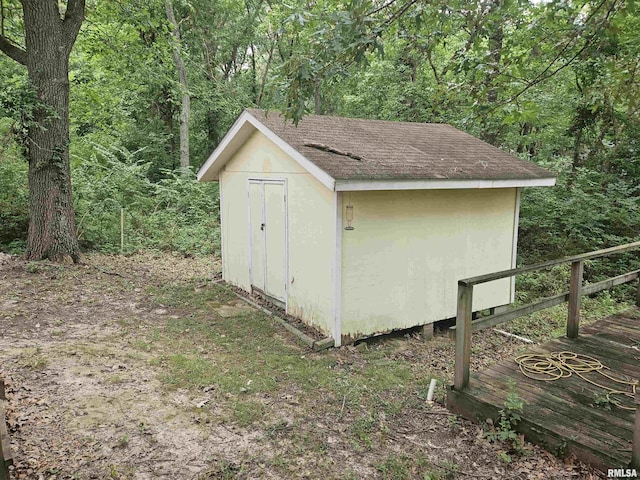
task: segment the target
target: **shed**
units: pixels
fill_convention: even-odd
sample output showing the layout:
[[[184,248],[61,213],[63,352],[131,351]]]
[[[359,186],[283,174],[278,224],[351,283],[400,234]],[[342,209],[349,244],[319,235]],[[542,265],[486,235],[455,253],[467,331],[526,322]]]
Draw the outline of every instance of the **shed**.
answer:
[[[449,125],[385,121],[311,115],[303,118],[296,127],[276,113],[252,109],[245,110],[197,174],[200,181],[219,181],[223,279],[249,292],[259,291],[294,316],[334,338],[336,346],[369,336],[431,323],[456,316],[457,283],[459,279],[515,267],[520,193],[523,187],[555,185],[554,175],[530,162],[523,161]],[[513,302],[514,286],[509,278],[479,286],[474,293],[474,312]]]

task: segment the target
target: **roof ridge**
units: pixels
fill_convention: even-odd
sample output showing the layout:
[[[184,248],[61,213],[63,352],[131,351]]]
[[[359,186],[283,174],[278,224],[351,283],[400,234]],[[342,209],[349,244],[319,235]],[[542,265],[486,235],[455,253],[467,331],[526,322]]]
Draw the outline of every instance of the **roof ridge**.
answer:
[[[300,118],[301,121],[307,118],[328,119],[347,120],[351,120],[367,122],[374,122],[387,123],[396,125],[398,124],[421,125],[441,126],[455,128],[453,125],[442,122],[428,122],[404,120],[391,120],[374,118],[360,117],[352,117],[336,115],[316,114],[307,114]],[[280,117],[284,118],[278,109],[248,108],[244,109],[250,112],[262,112],[265,116],[270,113],[275,113]]]

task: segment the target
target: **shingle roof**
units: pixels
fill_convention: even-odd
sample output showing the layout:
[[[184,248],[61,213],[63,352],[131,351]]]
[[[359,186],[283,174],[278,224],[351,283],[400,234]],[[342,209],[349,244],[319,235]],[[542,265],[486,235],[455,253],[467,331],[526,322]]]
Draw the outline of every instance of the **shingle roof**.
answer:
[[[553,174],[530,162],[521,160],[489,144],[446,124],[398,122],[313,115],[305,116],[295,127],[291,122],[287,122],[277,113],[250,108],[248,112],[283,140],[336,180],[444,179],[475,179],[500,180],[554,178]]]

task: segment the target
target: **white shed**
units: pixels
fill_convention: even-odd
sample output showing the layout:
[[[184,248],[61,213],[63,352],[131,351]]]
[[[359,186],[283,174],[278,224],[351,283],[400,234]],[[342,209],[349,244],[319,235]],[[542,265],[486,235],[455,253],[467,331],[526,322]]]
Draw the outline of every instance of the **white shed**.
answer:
[[[508,154],[448,125],[381,121],[324,116],[306,116],[295,126],[272,111],[269,115],[260,110],[245,110],[199,171],[199,181],[220,181],[221,235],[224,280],[247,291],[258,291],[286,309],[288,313],[334,338],[336,346],[368,336],[432,323],[455,315],[458,279],[515,267],[520,189],[529,186],[554,186],[555,177],[542,168]],[[479,286],[474,293],[474,311],[507,304],[513,300],[513,286],[509,278]]]

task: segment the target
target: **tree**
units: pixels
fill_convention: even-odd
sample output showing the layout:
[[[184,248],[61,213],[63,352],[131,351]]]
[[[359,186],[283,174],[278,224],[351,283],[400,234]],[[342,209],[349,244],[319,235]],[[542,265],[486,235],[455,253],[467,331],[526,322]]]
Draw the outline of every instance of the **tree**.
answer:
[[[26,132],[22,145],[29,163],[28,175],[29,187],[29,226],[25,258],[35,260],[46,258],[56,261],[63,261],[69,258],[76,262],[80,259],[73,206],[69,156],[70,133],[69,128],[69,57],[84,18],[85,0],[68,0],[63,15],[58,0],[21,0],[23,19],[23,29],[24,47],[4,34],[4,2],[2,2],[2,28],[0,32],[0,50],[16,62],[26,66],[29,80],[35,94],[31,117],[25,126]]]
[[[188,167],[190,164],[189,149],[189,138],[190,102],[190,95],[188,90],[187,73],[184,60],[182,54],[181,43],[180,24],[175,17],[172,1],[166,0],[166,10],[167,18],[171,25],[174,42],[173,53],[173,59],[179,75],[179,80],[181,92],[180,131],[180,163],[181,167]]]

